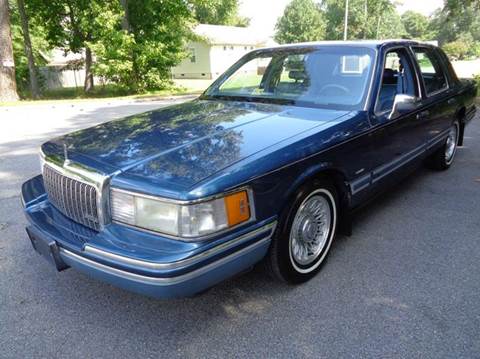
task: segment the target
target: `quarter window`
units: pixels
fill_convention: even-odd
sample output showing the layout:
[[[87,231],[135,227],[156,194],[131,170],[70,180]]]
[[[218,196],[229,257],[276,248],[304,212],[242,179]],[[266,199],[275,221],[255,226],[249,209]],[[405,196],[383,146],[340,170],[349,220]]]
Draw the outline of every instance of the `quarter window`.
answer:
[[[425,85],[426,93],[431,94],[441,91],[447,88],[447,82],[445,73],[441,65],[440,59],[437,56],[432,50],[424,48],[413,48],[417,61],[419,65],[422,77]]]

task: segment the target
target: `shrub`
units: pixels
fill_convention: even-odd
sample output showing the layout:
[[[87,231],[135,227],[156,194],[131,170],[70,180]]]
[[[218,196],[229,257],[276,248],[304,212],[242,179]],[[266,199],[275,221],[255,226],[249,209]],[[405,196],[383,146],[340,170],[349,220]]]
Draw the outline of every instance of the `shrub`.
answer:
[[[468,44],[459,40],[458,40],[448,43],[443,46],[443,49],[450,59],[455,60],[462,60],[466,58],[467,58],[470,49]]]

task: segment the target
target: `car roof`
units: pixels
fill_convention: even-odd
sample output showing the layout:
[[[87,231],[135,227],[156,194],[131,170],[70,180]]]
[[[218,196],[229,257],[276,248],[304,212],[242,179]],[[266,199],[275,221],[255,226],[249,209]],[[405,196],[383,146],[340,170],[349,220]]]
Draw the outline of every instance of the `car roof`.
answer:
[[[401,45],[410,46],[414,45],[431,46],[435,46],[431,43],[427,42],[422,42],[414,40],[402,39],[387,39],[385,40],[360,40],[338,41],[323,41],[309,42],[290,44],[279,45],[271,47],[263,48],[262,50],[289,49],[296,49],[317,47],[336,46],[359,46],[372,48],[376,49],[383,46],[388,45]]]

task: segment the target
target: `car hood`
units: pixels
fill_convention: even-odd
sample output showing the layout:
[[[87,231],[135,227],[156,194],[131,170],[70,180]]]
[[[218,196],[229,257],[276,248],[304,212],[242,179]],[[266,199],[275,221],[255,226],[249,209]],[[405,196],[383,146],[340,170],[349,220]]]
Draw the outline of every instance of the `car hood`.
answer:
[[[306,108],[254,103],[197,100],[190,102],[116,120],[60,137],[46,143],[41,147],[45,154],[54,153],[59,156],[68,153],[69,160],[92,166],[108,174],[121,174],[132,181],[136,181],[140,178],[156,185],[169,183],[181,188],[187,188],[228,166],[268,147],[316,127],[339,118],[348,112],[320,109]]]

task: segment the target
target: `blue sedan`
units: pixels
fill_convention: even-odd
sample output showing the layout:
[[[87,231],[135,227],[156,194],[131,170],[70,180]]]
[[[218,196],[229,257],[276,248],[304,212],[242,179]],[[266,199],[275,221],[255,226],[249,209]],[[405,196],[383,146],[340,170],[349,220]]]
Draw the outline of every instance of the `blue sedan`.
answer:
[[[29,224],[27,230],[32,246],[60,271],[72,267],[93,277],[136,292],[156,297],[172,297],[192,295],[247,269],[264,259],[275,278],[295,284],[307,281],[322,268],[337,232],[350,233],[352,212],[374,196],[408,175],[422,162],[437,170],[446,170],[452,165],[458,145],[462,145],[465,127],[474,116],[476,88],[472,82],[458,79],[444,52],[431,45],[410,41],[363,41],[359,42],[327,42],[290,45],[253,51],[242,58],[213,83],[200,98],[190,102],[117,120],[51,140],[41,146],[42,173],[23,184],[22,199]]]

